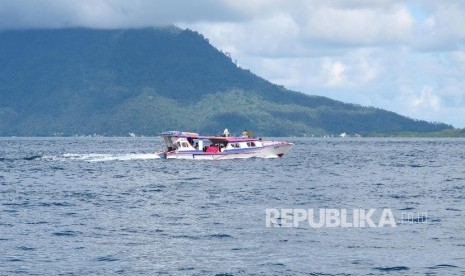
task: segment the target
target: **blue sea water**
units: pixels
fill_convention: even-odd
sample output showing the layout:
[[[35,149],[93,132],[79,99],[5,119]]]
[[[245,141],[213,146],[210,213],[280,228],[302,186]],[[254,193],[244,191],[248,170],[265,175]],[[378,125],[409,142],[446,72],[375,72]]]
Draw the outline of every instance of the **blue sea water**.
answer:
[[[399,274],[412,275],[465,275],[465,139],[286,138],[296,145],[284,158],[211,161],[158,160],[153,153],[162,146],[161,138],[96,138],[0,138],[0,275],[114,275],[359,275]],[[266,227],[265,211],[270,208],[337,209],[391,209],[396,219],[396,227],[329,227],[313,228],[303,225],[296,228]],[[422,215],[419,220],[404,214]]]

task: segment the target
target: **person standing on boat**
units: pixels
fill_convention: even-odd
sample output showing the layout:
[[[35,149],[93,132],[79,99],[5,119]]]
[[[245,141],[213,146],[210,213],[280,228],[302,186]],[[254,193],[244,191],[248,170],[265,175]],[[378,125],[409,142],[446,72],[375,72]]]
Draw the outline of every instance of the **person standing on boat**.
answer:
[[[253,132],[249,130],[244,130],[241,135],[243,137],[253,138]]]
[[[227,128],[226,128],[223,133],[224,138],[225,137],[229,137],[230,135],[230,134]]]

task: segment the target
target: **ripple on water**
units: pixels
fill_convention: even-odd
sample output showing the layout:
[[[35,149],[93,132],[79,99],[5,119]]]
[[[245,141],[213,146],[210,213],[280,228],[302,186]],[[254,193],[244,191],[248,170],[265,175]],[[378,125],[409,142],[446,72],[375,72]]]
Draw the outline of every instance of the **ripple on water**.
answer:
[[[72,275],[122,274],[127,275],[179,274],[198,275],[296,275],[340,275],[419,274],[458,275],[464,270],[461,259],[465,246],[462,229],[465,224],[462,205],[464,194],[465,140],[379,139],[314,139],[296,138],[295,148],[283,158],[272,160],[263,159],[216,162],[194,162],[155,160],[151,154],[138,154],[151,151],[155,142],[162,146],[162,139],[101,138],[60,138],[0,139],[0,269],[8,274],[53,275],[65,272]],[[415,215],[401,222],[403,227],[365,228],[265,228],[265,208],[348,208],[386,208]],[[410,256],[395,263],[391,263],[399,256]]]
[[[64,231],[60,231],[56,232],[53,233],[54,236],[65,237],[75,237],[82,234],[82,232],[77,231],[65,230]]]
[[[427,268],[429,269],[440,269],[455,268],[459,268],[458,266],[446,264],[440,264],[438,265],[433,266]]]
[[[405,266],[395,266],[391,267],[374,267],[373,269],[380,271],[386,272],[401,271],[405,271],[410,269],[409,267]]]
[[[98,257],[96,260],[100,262],[114,262],[119,260],[119,259],[112,256],[105,256],[101,257]]]

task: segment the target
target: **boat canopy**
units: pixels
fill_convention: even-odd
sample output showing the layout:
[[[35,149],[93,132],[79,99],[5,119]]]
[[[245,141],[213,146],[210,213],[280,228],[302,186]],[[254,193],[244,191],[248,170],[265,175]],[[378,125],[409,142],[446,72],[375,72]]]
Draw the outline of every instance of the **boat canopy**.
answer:
[[[161,133],[161,136],[163,136],[181,138],[189,138],[201,140],[209,140],[214,143],[220,143],[225,142],[230,143],[245,142],[249,142],[258,141],[261,139],[253,137],[252,138],[248,137],[234,137],[228,136],[230,137],[218,136],[204,136],[200,135],[197,133],[190,132],[172,131],[168,131]]]

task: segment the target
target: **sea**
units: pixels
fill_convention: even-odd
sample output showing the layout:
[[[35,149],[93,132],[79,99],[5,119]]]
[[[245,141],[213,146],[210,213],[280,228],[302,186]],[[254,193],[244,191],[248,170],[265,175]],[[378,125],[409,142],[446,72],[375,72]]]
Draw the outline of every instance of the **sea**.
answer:
[[[450,138],[275,138],[296,144],[283,158],[209,161],[171,160],[158,159],[154,153],[162,148],[162,139],[158,137],[133,137],[123,138],[91,137],[17,138],[0,138],[0,275],[362,275],[465,275],[465,139]]]

